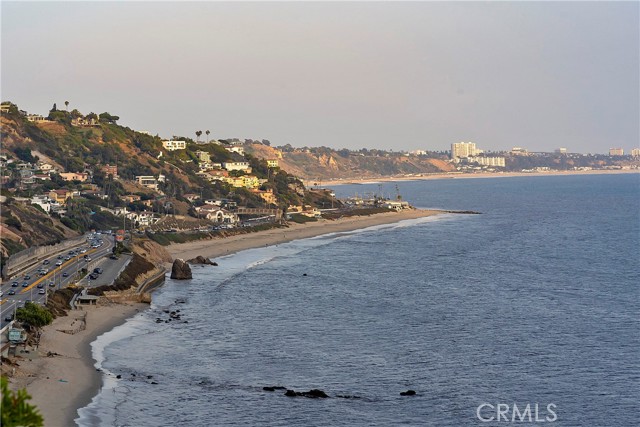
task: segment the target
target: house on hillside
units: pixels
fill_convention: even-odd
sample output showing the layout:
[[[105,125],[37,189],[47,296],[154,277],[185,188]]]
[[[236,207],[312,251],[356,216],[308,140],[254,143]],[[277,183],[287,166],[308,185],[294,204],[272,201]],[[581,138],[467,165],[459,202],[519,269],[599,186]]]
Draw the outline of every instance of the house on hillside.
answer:
[[[162,143],[163,147],[169,151],[172,151],[186,149],[186,141],[182,140],[164,140],[166,141],[162,141]]]
[[[250,192],[260,197],[268,204],[278,205],[277,204],[277,199],[272,189],[266,190],[251,189]]]
[[[60,173],[61,178],[66,181],[78,181],[83,182],[87,181],[89,177],[88,173],[62,172],[64,173]]]
[[[57,190],[51,190],[48,194],[49,198],[62,205],[65,205],[67,200],[74,197],[74,193],[72,190],[64,189],[59,189]]]
[[[222,165],[225,170],[230,171],[243,171],[247,173],[251,173],[251,167],[249,166],[249,162],[224,162]]]
[[[234,213],[220,207],[221,206],[207,204],[200,207],[195,208],[196,211],[199,217],[204,218],[219,223],[234,224],[239,221],[238,216]]]

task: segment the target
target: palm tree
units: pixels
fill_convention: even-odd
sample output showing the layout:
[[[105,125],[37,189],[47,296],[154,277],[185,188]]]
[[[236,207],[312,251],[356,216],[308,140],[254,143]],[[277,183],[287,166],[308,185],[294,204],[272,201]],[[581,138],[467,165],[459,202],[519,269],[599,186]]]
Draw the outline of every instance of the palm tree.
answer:
[[[209,136],[210,132],[209,130],[205,130],[207,131],[205,132],[207,136],[207,144],[209,141]]]
[[[68,109],[69,101],[65,101],[66,110],[68,111]]]
[[[203,131],[198,130],[200,131],[196,131],[195,133],[197,137],[197,141],[199,141],[199,137],[201,136],[202,132]]]

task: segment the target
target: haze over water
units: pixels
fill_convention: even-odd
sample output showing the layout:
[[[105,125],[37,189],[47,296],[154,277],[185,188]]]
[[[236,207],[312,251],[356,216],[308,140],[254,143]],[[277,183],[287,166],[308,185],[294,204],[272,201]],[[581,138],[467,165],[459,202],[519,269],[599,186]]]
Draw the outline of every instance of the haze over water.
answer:
[[[169,280],[154,296],[153,308],[99,339],[94,350],[108,375],[103,392],[80,414],[82,426],[230,426],[239,425],[388,426],[392,425],[439,426],[500,425],[478,421],[475,410],[481,403],[556,404],[557,426],[633,426],[640,397],[639,324],[640,174],[398,182],[402,196],[417,206],[481,211],[483,215],[445,215],[350,233],[293,242],[273,248],[247,251],[218,260],[220,267],[194,267],[194,279],[188,283]],[[323,399],[287,398],[280,392],[264,392],[262,386],[282,385],[302,392],[317,387],[331,395],[357,395],[361,399]],[[378,191],[376,184],[334,187],[339,196]],[[156,319],[168,317],[163,311],[179,309],[186,323],[155,323]],[[400,391],[415,389],[418,396],[400,397]],[[385,184],[382,191],[394,193],[393,184]]]

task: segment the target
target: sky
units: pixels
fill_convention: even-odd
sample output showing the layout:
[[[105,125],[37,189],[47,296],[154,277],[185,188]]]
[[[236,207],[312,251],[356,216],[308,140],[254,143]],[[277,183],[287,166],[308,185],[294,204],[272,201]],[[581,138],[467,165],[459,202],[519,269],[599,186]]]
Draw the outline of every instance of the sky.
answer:
[[[471,141],[484,150],[507,150],[516,145],[532,151],[550,151],[565,146],[569,152],[606,153],[610,147],[623,147],[626,152],[640,144],[640,4],[636,2],[161,2],[3,2],[1,6],[0,96],[29,112],[46,115],[54,102],[62,109],[65,101],[85,114],[107,112],[120,116],[120,124],[169,138],[175,134],[195,138],[195,130],[211,130],[211,137],[269,139],[273,145],[320,146],[355,149],[372,148],[391,150],[448,150],[453,142]]]

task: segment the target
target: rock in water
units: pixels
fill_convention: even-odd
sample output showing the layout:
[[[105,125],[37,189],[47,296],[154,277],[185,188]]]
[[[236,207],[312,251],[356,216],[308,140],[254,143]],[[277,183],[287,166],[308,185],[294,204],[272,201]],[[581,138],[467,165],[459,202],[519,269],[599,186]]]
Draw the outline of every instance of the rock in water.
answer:
[[[416,392],[413,390],[408,390],[404,392],[401,392],[400,395],[402,396],[411,396],[416,395]]]
[[[190,266],[182,259],[177,259],[173,262],[171,274],[171,279],[183,280],[192,278],[192,274]]]
[[[196,256],[198,257],[188,260],[187,259],[187,263],[192,264],[197,264],[214,265],[214,264],[210,259],[203,256]]]

